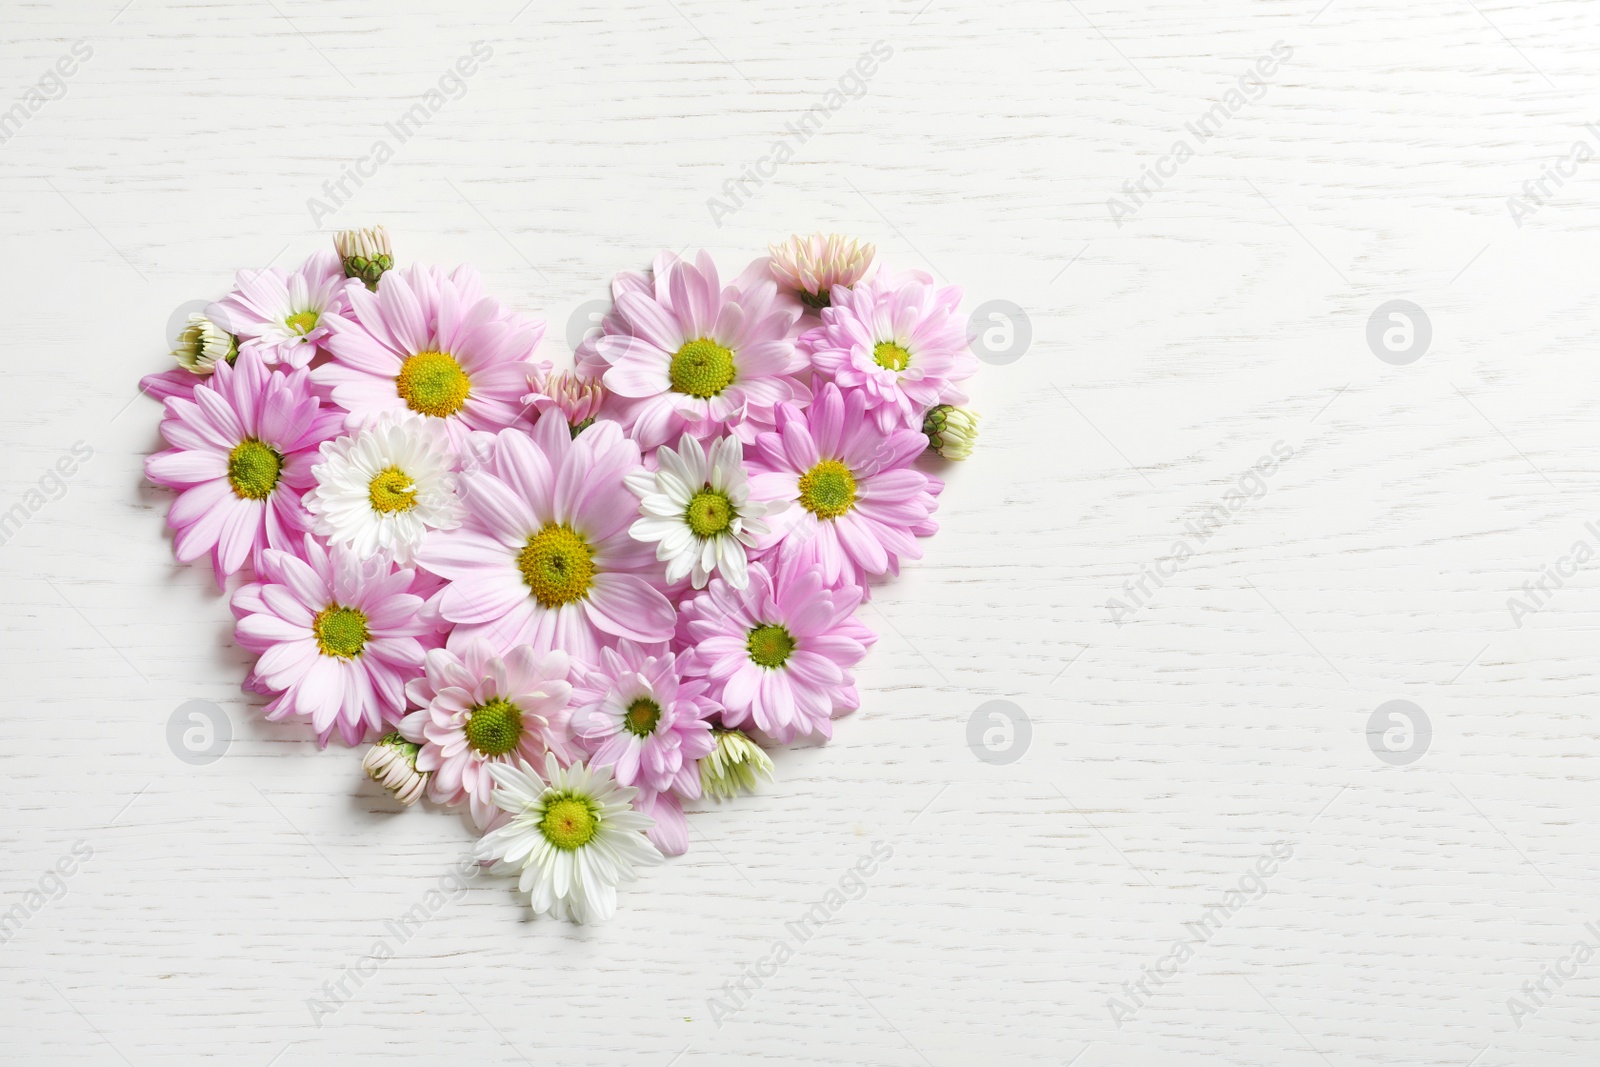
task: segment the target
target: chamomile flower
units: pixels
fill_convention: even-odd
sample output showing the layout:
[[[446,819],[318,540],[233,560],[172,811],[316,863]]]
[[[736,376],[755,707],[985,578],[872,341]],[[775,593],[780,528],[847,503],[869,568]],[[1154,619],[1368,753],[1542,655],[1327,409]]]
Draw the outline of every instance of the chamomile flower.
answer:
[[[666,579],[669,583],[690,577],[695,588],[704,588],[712,574],[720,574],[735,590],[746,587],[748,552],[771,531],[761,517],[785,509],[787,500],[754,501],[750,495],[741,442],[735,437],[720,438],[707,452],[693,436],[685,433],[676,452],[664,445],[656,452],[657,471],[636,471],[628,476],[627,485],[641,500],[642,517],[633,523],[629,532],[637,541],[657,543],[656,558],[667,563]]]
[[[447,430],[440,420],[387,411],[357,433],[321,445],[321,461],[311,470],[318,484],[305,498],[306,509],[314,516],[314,532],[334,543],[346,544],[363,560],[385,550],[402,564],[410,564],[429,530],[458,528],[464,510],[456,494],[455,458]]]
[[[617,885],[635,879],[635,867],[660,864],[662,856],[645,835],[653,820],[631,807],[637,790],[615,784],[609,767],[589,768],[578,762],[563,770],[553,754],[546,756],[543,779],[527,763],[488,765],[494,780],[493,802],[511,818],[479,840],[474,854],[481,861],[495,861],[497,870],[520,870],[518,891],[528,894],[533,912],[586,923],[604,921],[615,914]]]

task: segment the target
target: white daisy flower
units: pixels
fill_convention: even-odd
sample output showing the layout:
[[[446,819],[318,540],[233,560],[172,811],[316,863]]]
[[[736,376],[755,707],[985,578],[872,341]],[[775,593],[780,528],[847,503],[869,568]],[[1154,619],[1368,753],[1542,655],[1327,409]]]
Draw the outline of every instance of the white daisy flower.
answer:
[[[528,894],[533,912],[585,923],[604,921],[615,915],[617,884],[635,879],[635,867],[660,863],[664,857],[644,835],[654,821],[631,806],[638,789],[616,785],[609,767],[586,768],[581,761],[563,770],[553,754],[546,756],[543,780],[526,762],[487,765],[496,785],[492,795],[495,805],[512,816],[507,823],[481,837],[474,854],[479,861],[496,861],[496,871],[521,870],[518,891]]]
[[[320,461],[311,471],[318,484],[303,499],[313,517],[313,531],[334,543],[345,544],[363,560],[385,550],[400,564],[409,566],[429,529],[454,529],[461,524],[464,509],[457,496],[457,476],[453,471],[455,457],[444,422],[408,413],[387,412],[359,431],[322,444]]]
[[[712,574],[717,573],[735,589],[746,589],[748,550],[771,531],[762,518],[786,508],[787,500],[751,501],[747,474],[743,465],[741,441],[731,436],[712,443],[709,455],[695,438],[685,433],[676,452],[664,445],[655,453],[660,468],[655,472],[637,471],[627,476],[628,487],[641,498],[641,516],[630,528],[631,537],[642,542],[657,542],[657,559],[667,562],[666,579],[672,583],[690,575],[695,588],[705,588]]]

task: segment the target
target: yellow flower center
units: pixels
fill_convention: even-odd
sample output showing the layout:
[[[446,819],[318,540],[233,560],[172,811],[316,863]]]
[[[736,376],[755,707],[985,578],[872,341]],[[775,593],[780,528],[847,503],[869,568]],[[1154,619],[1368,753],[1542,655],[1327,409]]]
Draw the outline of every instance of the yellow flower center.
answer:
[[[887,370],[898,372],[905,370],[910,361],[910,353],[904,348],[894,342],[880,342],[874,348],[874,361],[881,367]]]
[[[734,380],[735,371],[732,351],[707,338],[686,342],[672,358],[669,373],[672,388],[678,392],[704,399],[718,395]]]
[[[795,640],[785,627],[775,624],[766,624],[750,630],[747,639],[747,650],[752,661],[765,668],[774,669],[782,667],[796,647]]]
[[[800,477],[798,484],[801,505],[821,519],[835,519],[853,508],[857,493],[857,483],[851,471],[841,462],[834,460],[822,460]]]
[[[288,316],[285,322],[290,329],[302,335],[306,335],[316,327],[319,320],[319,313],[315,311],[305,311]]]
[[[708,486],[695,494],[688,504],[685,515],[685,521],[695,535],[703,539],[713,537],[725,531],[730,527],[734,512],[731,503],[724,494]]]
[[[470,380],[457,361],[449,354],[436,351],[424,351],[406,359],[396,379],[397,393],[414,412],[439,417],[446,417],[457,413],[463,406],[470,392]]]
[[[650,698],[640,697],[630,704],[623,720],[623,726],[633,735],[643,737],[651,735],[659,722],[661,711],[659,704]]]
[[[501,756],[515,748],[520,740],[523,728],[521,708],[503,699],[495,698],[472,709],[464,728],[467,741],[472,748],[485,756]]]
[[[532,594],[543,607],[552,608],[583,599],[587,595],[596,571],[592,558],[592,550],[585,540],[568,526],[551,523],[529,538],[517,557],[518,566]]]
[[[416,490],[410,478],[396,467],[390,466],[374,477],[369,484],[369,500],[374,511],[388,513],[409,511],[416,506]]]
[[[323,655],[339,658],[349,659],[360,656],[368,639],[367,618],[360,610],[332,603],[314,618],[313,630],[317,644]]]
[[[261,500],[270,495],[279,480],[283,463],[283,456],[270,446],[254,438],[246,438],[230,451],[227,466],[227,476],[235,494],[244,499]]]
[[[570,795],[561,795],[546,802],[544,815],[539,824],[539,828],[547,840],[555,847],[567,851],[575,850],[589,843],[595,836],[599,828],[598,814],[590,802],[583,798]]]

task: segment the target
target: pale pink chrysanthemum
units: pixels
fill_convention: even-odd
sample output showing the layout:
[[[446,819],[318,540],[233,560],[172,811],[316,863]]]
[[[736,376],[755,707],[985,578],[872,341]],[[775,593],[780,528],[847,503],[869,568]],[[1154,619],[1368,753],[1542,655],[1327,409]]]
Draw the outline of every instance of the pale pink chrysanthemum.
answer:
[[[909,466],[927,447],[927,438],[917,429],[903,428],[883,433],[865,417],[866,398],[859,389],[843,393],[831,382],[820,389],[815,403],[804,413],[787,404],[778,410],[779,431],[760,434],[753,450],[751,488],[753,497],[797,502],[769,522],[776,530],[776,558],[819,567],[825,584],[850,582],[864,586],[868,576],[898,572],[900,561],[922,556],[915,537],[932,533],[937,527],[930,519],[942,483]]]
[[[714,579],[706,591],[683,605],[689,650],[682,669],[687,675],[704,676],[710,684],[708,695],[723,706],[722,725],[733,727],[749,722],[781,744],[803,735],[831,738],[833,715],[856,709],[860,701],[849,669],[861,661],[876,635],[852,616],[863,595],[857,586],[829,587],[815,567],[792,564],[770,571],[764,564],[751,564],[749,587],[738,591],[721,579]]]
[[[240,351],[255,351],[268,364],[283,363],[296,368],[307,366],[327,339],[331,320],[346,308],[345,276],[337,254],[325,250],[311,255],[296,271],[270,267],[262,270],[244,270],[237,273],[234,291],[207,307],[206,316],[222,329],[238,337]]]
[[[884,433],[900,428],[919,428],[924,414],[937,403],[962,404],[967,398],[956,385],[976,373],[977,365],[957,313],[962,291],[956,286],[938,287],[913,277],[896,277],[885,272],[872,282],[836,291],[836,300],[821,312],[822,325],[801,336],[797,348],[809,357],[817,370],[845,389],[859,389],[865,397],[867,413]]]
[[[427,795],[436,802],[451,805],[467,801],[474,824],[487,830],[499,812],[491,798],[494,783],[487,766],[520,759],[538,767],[550,751],[566,766],[583,754],[569,731],[570,660],[560,649],[540,654],[524,644],[500,658],[484,640],[465,641],[458,651],[437,648],[427,653],[425,676],[411,680],[405,688],[409,700],[422,708],[407,715],[397,728],[404,738],[422,746],[416,764],[418,771],[431,772]]]
[[[399,721],[406,707],[403,685],[423,668],[424,641],[433,641],[435,625],[424,607],[427,582],[411,569],[397,568],[382,557],[363,562],[341,547],[326,549],[308,534],[299,553],[271,548],[264,553],[256,581],[242,586],[232,598],[238,644],[259,655],[245,688],[275,697],[264,709],[267,720],[308,719],[324,746],[336,728],[345,744],[354,745]]]
[[[574,439],[564,419],[543,418],[530,433],[508,428],[495,438],[486,458],[462,472],[458,490],[467,515],[460,529],[434,531],[417,555],[418,563],[449,581],[437,600],[442,617],[455,625],[450,645],[481,636],[498,650],[531,643],[539,653],[558,647],[584,662],[597,662],[600,648],[623,638],[650,643],[668,640],[674,630],[675,612],[660,588],[664,577],[651,546],[634,540],[627,532],[638,505],[623,479],[641,466],[639,449],[614,422],[600,421]]]
[[[465,265],[448,274],[436,267],[418,265],[383,272],[375,294],[354,281],[347,283],[348,312],[332,319],[325,344],[334,359],[313,371],[314,382],[331,388],[334,401],[351,413],[349,424],[353,429],[384,410],[406,410],[444,420],[458,448],[468,431],[498,431],[520,419],[530,370],[548,372],[549,364],[535,361],[532,355],[543,333],[544,323],[505,310],[499,302],[483,295],[480,275]]]
[[[769,271],[781,289],[794,292],[809,309],[821,309],[830,306],[834,286],[852,287],[862,281],[871,270],[875,249],[872,244],[835,234],[825,235],[819,232],[808,237],[792,236],[782,243],[769,246]]]
[[[266,548],[293,549],[311,521],[301,498],[315,482],[310,471],[322,442],[338,434],[344,413],[323,405],[312,392],[306,370],[275,373],[255,353],[242,353],[234,365],[222,363],[186,397],[166,398],[161,434],[172,447],[147,458],[145,468],[151,482],[181,491],[168,513],[167,524],[176,532],[174,548],[178,560],[189,561],[210,551],[218,586],[249,559],[258,567]]]
[[[655,794],[674,794],[673,801],[698,798],[701,790],[697,761],[716,747],[706,716],[716,709],[704,696],[708,684],[702,679],[681,679],[679,662],[665,645],[649,648],[624,640],[614,649],[604,649],[596,665],[574,664],[573,728],[590,752],[589,765],[613,765],[618,783],[639,787],[647,799],[643,810],[655,808]],[[651,840],[667,854],[680,855],[687,847],[687,828],[680,804],[668,801],[651,832]]]
[[[810,398],[808,389],[794,376],[807,365],[787,336],[793,316],[776,305],[776,285],[766,280],[748,289],[724,288],[709,254],[702,252],[693,263],[675,257],[658,260],[650,292],[619,283],[615,311],[620,330],[597,337],[592,348],[607,365],[603,378],[606,389],[620,399],[619,418],[643,450],[651,449],[688,431],[702,440],[727,430],[748,441],[757,429],[772,425],[772,410],[779,403]]]

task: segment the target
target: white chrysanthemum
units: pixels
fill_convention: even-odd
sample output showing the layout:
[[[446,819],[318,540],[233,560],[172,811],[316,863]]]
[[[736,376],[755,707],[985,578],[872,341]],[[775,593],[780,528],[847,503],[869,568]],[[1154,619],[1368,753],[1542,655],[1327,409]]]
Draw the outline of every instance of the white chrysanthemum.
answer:
[[[348,546],[363,560],[385,550],[399,563],[409,566],[429,529],[454,529],[461,524],[463,508],[457,496],[457,477],[453,470],[455,457],[443,422],[411,414],[385,413],[356,433],[322,444],[320,461],[312,470],[318,485],[303,498],[314,519],[314,531],[330,541]]]
[[[641,542],[658,542],[657,559],[667,562],[666,580],[673,583],[689,575],[695,588],[704,588],[715,572],[737,590],[748,586],[747,553],[770,530],[762,518],[785,508],[787,501],[751,501],[747,474],[743,465],[741,441],[731,436],[712,443],[709,455],[695,438],[685,433],[676,452],[662,445],[655,454],[660,468],[655,472],[637,471],[627,476],[628,487],[641,498],[641,516],[630,528],[631,537]]]
[[[584,923],[605,921],[615,914],[617,885],[635,878],[635,867],[661,863],[662,855],[643,833],[651,828],[654,820],[631,807],[638,790],[615,784],[609,767],[586,768],[581,761],[563,770],[553,754],[546,756],[543,781],[527,763],[487,765],[496,785],[492,795],[495,804],[511,816],[508,822],[481,838],[474,853],[479,861],[496,861],[496,870],[520,870],[519,892],[527,893],[534,912]]]

